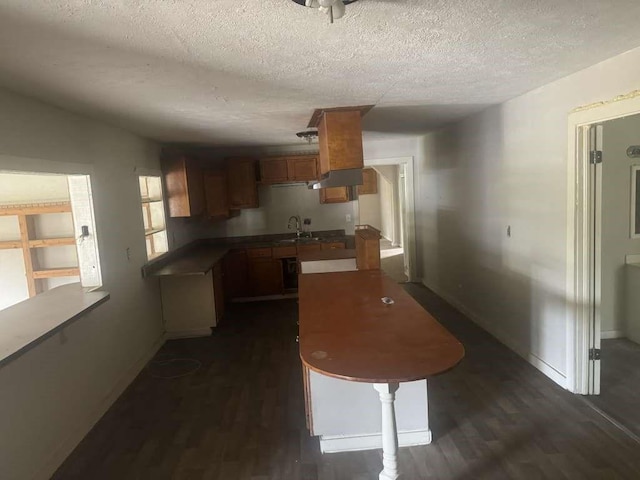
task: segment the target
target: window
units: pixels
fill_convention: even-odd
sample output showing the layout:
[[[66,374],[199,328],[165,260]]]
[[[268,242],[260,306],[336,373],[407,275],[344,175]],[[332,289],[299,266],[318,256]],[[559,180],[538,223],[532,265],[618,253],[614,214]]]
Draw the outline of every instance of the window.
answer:
[[[139,176],[139,182],[145,234],[147,255],[148,260],[151,260],[167,252],[168,252],[168,244],[165,220],[165,210],[162,193],[162,184],[160,176]]]
[[[75,175],[49,174],[30,172],[5,171],[0,173],[0,310],[64,284],[81,282],[83,287],[98,287],[102,284],[96,238],[90,180],[88,175]]]

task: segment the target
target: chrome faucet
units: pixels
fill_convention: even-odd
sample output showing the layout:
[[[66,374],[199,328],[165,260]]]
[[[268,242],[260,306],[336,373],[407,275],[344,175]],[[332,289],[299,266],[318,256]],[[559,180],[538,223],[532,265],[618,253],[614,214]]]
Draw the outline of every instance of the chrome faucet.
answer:
[[[289,217],[287,229],[292,229],[292,220],[295,220],[296,234],[297,238],[300,238],[302,232],[301,231],[301,221],[299,216],[296,215]]]

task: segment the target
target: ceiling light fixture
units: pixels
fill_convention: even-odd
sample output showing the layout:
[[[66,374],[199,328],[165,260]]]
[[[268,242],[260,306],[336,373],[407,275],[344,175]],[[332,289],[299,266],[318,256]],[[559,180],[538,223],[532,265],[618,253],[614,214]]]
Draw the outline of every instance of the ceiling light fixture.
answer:
[[[332,24],[335,19],[341,19],[345,14],[345,6],[355,2],[356,0],[292,0],[296,3],[311,8],[318,8],[320,11],[329,15],[330,21]]]
[[[306,130],[308,131],[303,131],[296,133],[297,137],[298,137],[305,140],[310,144],[315,140],[317,140],[318,136],[318,131],[316,130]]]

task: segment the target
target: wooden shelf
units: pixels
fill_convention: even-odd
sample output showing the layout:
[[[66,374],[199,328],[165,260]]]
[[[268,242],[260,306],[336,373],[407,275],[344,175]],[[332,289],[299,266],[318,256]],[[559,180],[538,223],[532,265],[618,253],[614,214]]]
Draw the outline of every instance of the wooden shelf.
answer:
[[[46,284],[38,280],[57,277],[80,276],[79,267],[45,268],[40,263],[37,253],[34,249],[61,246],[70,246],[76,244],[76,239],[72,237],[44,238],[36,238],[35,217],[39,215],[62,213],[72,213],[71,202],[65,201],[63,202],[42,202],[27,204],[0,205],[0,216],[17,216],[20,232],[20,240],[12,241],[0,241],[0,249],[21,249],[24,263],[29,297],[33,297],[46,290]]]
[[[29,240],[29,248],[42,248],[58,246],[75,245],[77,240],[73,237],[59,237],[61,238],[37,239],[33,240]]]
[[[153,229],[145,230],[145,236],[149,236],[163,231],[166,229],[164,228],[155,228],[157,229]]]
[[[22,248],[22,244],[21,240],[17,240],[13,241],[0,241],[0,250],[7,249],[20,249]]]
[[[33,278],[36,279],[52,278],[61,277],[78,276],[80,275],[79,268],[75,267],[69,267],[65,268],[57,268],[38,270],[33,271]]]
[[[161,198],[156,198],[142,197],[141,199],[141,203],[145,204],[150,203],[154,203],[161,202],[164,200]]]
[[[69,202],[57,202],[55,203],[29,204],[27,205],[0,205],[0,216],[19,215],[26,215],[24,216],[56,213],[64,213],[71,212],[71,206]]]

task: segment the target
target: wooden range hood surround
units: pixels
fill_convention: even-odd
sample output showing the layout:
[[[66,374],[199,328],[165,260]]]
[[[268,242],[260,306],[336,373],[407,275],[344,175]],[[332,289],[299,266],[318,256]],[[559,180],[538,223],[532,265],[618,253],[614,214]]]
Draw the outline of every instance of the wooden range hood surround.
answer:
[[[373,108],[373,104],[365,106],[344,107],[320,109],[315,110],[308,127],[318,127],[319,153],[319,168],[321,177],[337,170],[362,169],[364,165],[363,156],[361,117]]]

